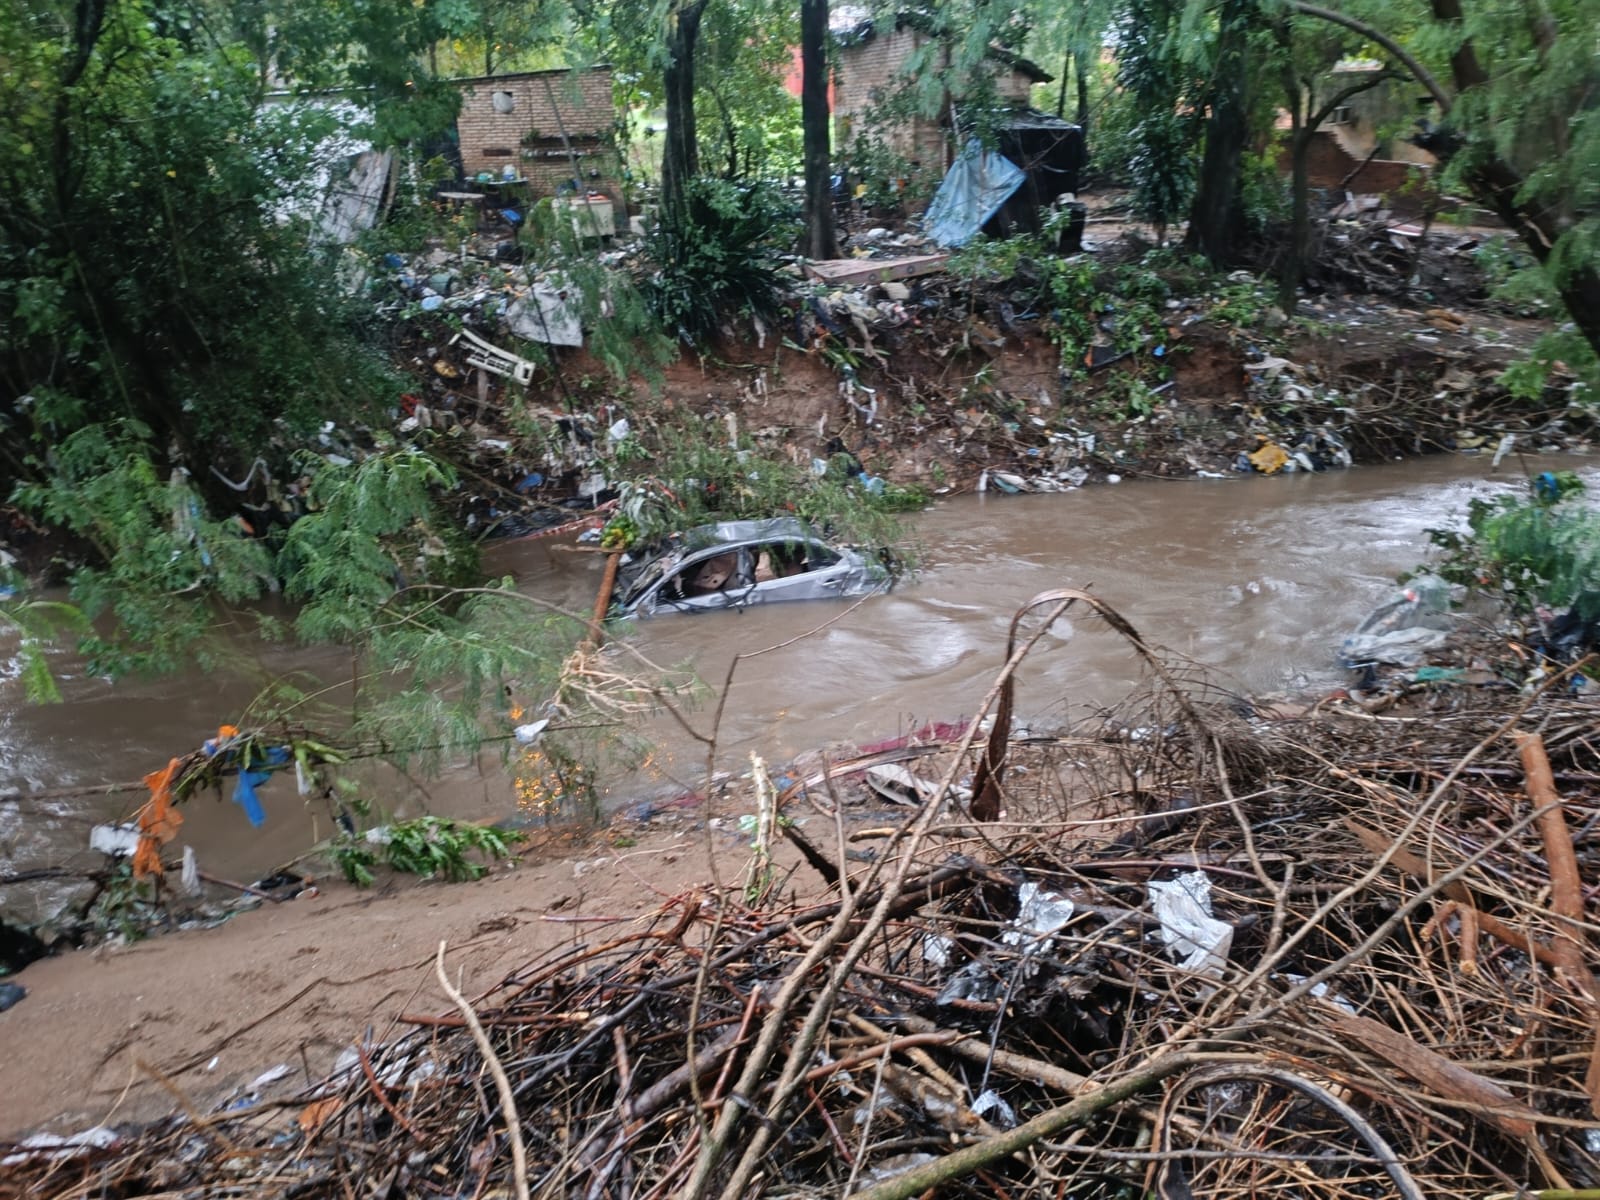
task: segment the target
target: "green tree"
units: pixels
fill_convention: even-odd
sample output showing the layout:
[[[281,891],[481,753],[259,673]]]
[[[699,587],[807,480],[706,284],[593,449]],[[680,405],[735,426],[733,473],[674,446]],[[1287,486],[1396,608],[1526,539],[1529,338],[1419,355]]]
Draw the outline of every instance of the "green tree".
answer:
[[[1240,201],[1241,162],[1252,135],[1251,109],[1258,92],[1252,74],[1260,54],[1251,37],[1262,23],[1258,0],[1221,0],[1215,10],[1215,34],[1199,40],[1205,85],[1197,104],[1206,111],[1204,145],[1185,240],[1186,247],[1205,256],[1215,267],[1229,266],[1246,227]]]
[[[1133,147],[1127,162],[1134,189],[1134,211],[1156,226],[1158,238],[1164,240],[1167,226],[1181,217],[1194,192],[1193,153],[1197,132],[1188,93],[1189,72],[1180,39],[1181,0],[1126,0],[1117,22],[1118,82],[1131,95],[1137,116],[1129,138]]]
[[[1368,2],[1337,9],[1298,0],[1285,0],[1286,8],[1299,19],[1332,24],[1391,55],[1434,98],[1440,122],[1428,141],[1447,161],[1447,178],[1456,178],[1515,231],[1544,270],[1592,352],[1600,353],[1600,146],[1600,126],[1588,118],[1600,74],[1593,34],[1600,22],[1597,0],[1545,0],[1509,11],[1489,1],[1431,0],[1425,14]]]
[[[528,0],[443,0],[435,6],[441,34],[441,48],[433,53],[432,64],[436,74],[441,68],[449,74],[492,75],[510,70],[558,66],[557,45],[571,29],[571,15],[566,6],[548,1],[529,4]]]
[[[793,8],[766,0],[727,1],[708,8],[701,27],[697,67],[697,126],[702,162],[725,179],[757,179],[792,173],[799,166],[799,108],[782,83],[799,33]]]

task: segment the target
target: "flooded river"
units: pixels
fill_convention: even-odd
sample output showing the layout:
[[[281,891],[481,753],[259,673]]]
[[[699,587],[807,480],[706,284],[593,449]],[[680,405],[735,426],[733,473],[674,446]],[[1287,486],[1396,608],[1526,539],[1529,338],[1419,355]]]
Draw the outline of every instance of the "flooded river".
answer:
[[[1573,468],[1576,461],[1506,465],[1493,477],[1486,458],[1440,458],[1315,476],[1126,483],[1053,496],[960,496],[915,518],[923,568],[913,579],[841,616],[842,606],[812,603],[640,621],[630,640],[657,664],[691,664],[701,679],[720,686],[734,654],[781,647],[739,664],[722,720],[719,767],[738,770],[753,749],[775,764],[822,744],[861,744],[931,720],[954,719],[976,708],[1000,663],[1011,613],[1030,596],[1055,586],[1091,587],[1154,642],[1215,668],[1221,683],[1250,694],[1331,687],[1346,679],[1332,656],[1340,639],[1392,587],[1394,575],[1425,557],[1427,528],[1459,522],[1469,497],[1515,484],[1523,466]],[[67,678],[62,706],[25,706],[14,678],[0,695],[0,791],[38,792],[134,780],[236,719],[256,688],[246,682],[197,675],[149,684]],[[1060,723],[1076,704],[1116,701],[1139,676],[1125,646],[1073,613],[1039,647],[1024,669],[1017,713],[1033,722]],[[329,832],[325,813],[316,826],[286,780],[262,788],[270,823],[253,832],[235,805],[200,797],[188,805],[183,837],[216,874],[254,878]],[[0,874],[68,861],[81,850],[91,823],[128,812],[141,797],[128,795],[0,800]],[[513,574],[521,589],[581,612],[593,605],[600,560],[535,541],[497,546],[488,555],[491,572]],[[464,768],[427,789],[430,808],[472,817],[500,816],[514,807],[510,782],[496,766]],[[697,779],[703,753],[663,720],[647,730],[662,742],[658,766],[670,775]],[[324,653],[279,649],[259,664],[265,670],[341,675],[338,660]],[[608,803],[618,804],[645,781],[633,779],[611,786]],[[690,717],[708,729],[709,708]]]

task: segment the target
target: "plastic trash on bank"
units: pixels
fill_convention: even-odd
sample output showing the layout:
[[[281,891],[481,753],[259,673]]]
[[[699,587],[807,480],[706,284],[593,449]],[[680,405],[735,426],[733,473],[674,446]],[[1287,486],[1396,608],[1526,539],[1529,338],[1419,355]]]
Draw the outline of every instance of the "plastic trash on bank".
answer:
[[[1033,979],[1038,973],[1038,957],[1047,954],[1056,936],[1074,918],[1075,906],[1071,898],[1043,889],[1037,882],[1025,881],[1017,888],[1018,912],[1000,933],[1000,944],[1020,952],[1020,959],[1012,960],[1008,954],[997,960],[986,955],[970,962],[948,980],[935,1000],[937,1006],[964,1000],[987,1002],[1012,989],[1005,976],[1011,972],[1022,971],[1022,980]],[[924,943],[925,957],[932,949],[931,963],[942,966],[948,963],[953,944],[942,938],[935,944]]]
[[[1044,890],[1036,883],[1028,880],[1019,887],[1019,912],[1009,928],[1002,933],[1001,939],[1004,944],[1020,946],[1029,951],[1042,951],[1047,949],[1055,934],[1069,923],[1075,911],[1073,900]]]
[[[1154,914],[1160,922],[1160,935],[1169,955],[1185,970],[1214,978],[1222,978],[1231,946],[1233,926],[1213,916],[1210,879],[1203,871],[1195,871],[1166,882],[1152,881],[1147,886]]]
[[[1341,663],[1353,669],[1381,663],[1405,667],[1418,665],[1424,654],[1444,644],[1453,628],[1453,618],[1449,611],[1449,585],[1436,577],[1426,576],[1411,581],[1400,593],[1373,610],[1355,631],[1343,640],[1339,653]]]

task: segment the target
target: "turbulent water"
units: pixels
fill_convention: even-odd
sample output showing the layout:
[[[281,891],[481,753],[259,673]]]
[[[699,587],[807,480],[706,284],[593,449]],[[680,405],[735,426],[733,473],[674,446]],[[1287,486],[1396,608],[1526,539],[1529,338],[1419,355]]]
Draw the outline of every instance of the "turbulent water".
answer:
[[[1251,694],[1333,686],[1345,679],[1333,656],[1340,638],[1393,588],[1393,577],[1427,555],[1426,529],[1459,523],[1469,497],[1514,485],[1524,464],[1507,463],[1493,476],[1486,458],[1442,458],[1324,475],[1119,484],[1059,495],[962,497],[938,505],[915,520],[923,567],[913,579],[854,608],[822,602],[642,621],[629,637],[657,664],[690,664],[702,680],[720,686],[734,655],[778,647],[738,663],[720,728],[720,767],[737,768],[754,751],[777,763],[818,745],[871,742],[927,720],[952,719],[976,707],[1000,663],[1011,613],[1035,593],[1061,586],[1091,587],[1154,642],[1215,668],[1223,684]],[[197,674],[154,683],[118,683],[69,676],[62,706],[26,706],[14,677],[0,682],[0,790],[20,790],[22,800],[0,800],[0,875],[81,856],[90,824],[130,809],[138,795],[54,798],[27,794],[134,780],[238,718],[254,685]],[[1126,648],[1087,618],[1069,613],[1025,665],[1018,712],[1035,721],[1062,721],[1073,705],[1117,700],[1138,675]],[[288,781],[263,788],[270,817],[266,831],[253,831],[233,804],[201,797],[188,805],[184,836],[214,873],[254,877],[328,833],[327,819],[304,808]],[[581,612],[591,607],[599,575],[598,556],[570,554],[538,541],[500,545],[489,554],[493,571],[514,574],[520,588]],[[476,817],[505,813],[514,805],[510,782],[497,767],[463,769],[428,790],[430,808]],[[646,730],[661,742],[653,778],[698,778],[704,754],[667,721]],[[338,660],[321,653],[277,649],[259,664],[267,671],[307,671],[339,677]],[[613,805],[650,779],[632,777],[610,784]],[[709,729],[710,713],[704,707],[690,718]],[[15,895],[0,901],[26,919]]]

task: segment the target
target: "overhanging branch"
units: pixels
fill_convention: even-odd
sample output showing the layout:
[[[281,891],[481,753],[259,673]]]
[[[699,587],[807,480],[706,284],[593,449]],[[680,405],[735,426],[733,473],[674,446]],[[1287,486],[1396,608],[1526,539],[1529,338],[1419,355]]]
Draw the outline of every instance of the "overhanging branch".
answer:
[[[1299,0],[1289,0],[1288,7],[1292,12],[1321,19],[1341,26],[1355,32],[1381,46],[1406,67],[1420,84],[1426,88],[1440,107],[1441,114],[1448,114],[1454,102],[1429,71],[1395,40],[1374,27],[1338,11]]]

